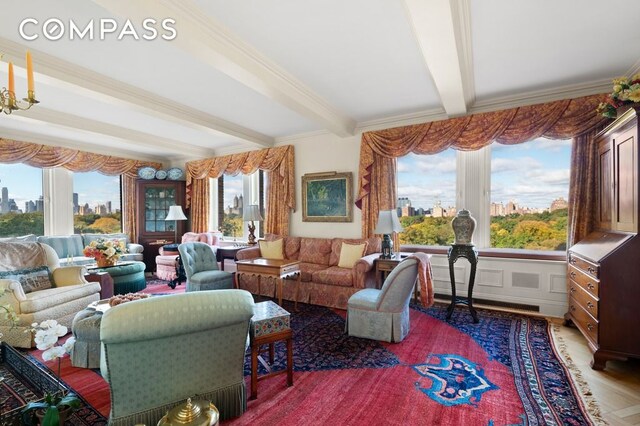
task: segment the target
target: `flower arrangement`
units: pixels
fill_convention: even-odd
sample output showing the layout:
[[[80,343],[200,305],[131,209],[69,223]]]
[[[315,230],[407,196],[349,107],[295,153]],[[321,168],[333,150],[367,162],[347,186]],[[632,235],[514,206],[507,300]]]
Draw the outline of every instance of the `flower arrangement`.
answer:
[[[41,421],[41,426],[52,426],[60,424],[60,413],[61,409],[72,409],[80,407],[80,401],[73,392],[65,394],[60,383],[60,376],[61,358],[70,353],[75,343],[75,338],[71,337],[61,346],[57,345],[59,337],[66,335],[68,330],[65,326],[59,324],[54,320],[47,320],[40,323],[33,323],[31,331],[34,335],[34,340],[38,349],[44,351],[42,357],[44,361],[58,360],[56,382],[58,390],[53,393],[46,392],[43,401],[28,403],[22,411],[23,419],[23,424],[30,425],[34,420],[34,415],[39,410],[44,411],[44,415]]]
[[[637,73],[630,79],[626,77],[620,77],[613,80],[613,92],[608,95],[607,101],[599,104],[596,110],[599,113],[608,118],[616,118],[616,109],[622,106],[640,102],[640,73]]]
[[[99,266],[101,263],[105,264],[115,264],[122,254],[126,253],[126,248],[124,240],[99,238],[96,240],[92,241],[89,245],[84,248],[83,253],[86,256],[95,258]]]

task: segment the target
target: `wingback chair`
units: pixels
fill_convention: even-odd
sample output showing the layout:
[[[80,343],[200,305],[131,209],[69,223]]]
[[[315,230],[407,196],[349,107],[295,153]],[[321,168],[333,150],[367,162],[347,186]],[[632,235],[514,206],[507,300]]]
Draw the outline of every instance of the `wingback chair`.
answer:
[[[178,247],[185,271],[187,279],[186,292],[206,290],[233,289],[233,274],[219,270],[215,252],[213,247],[205,243],[199,242],[183,243]]]
[[[188,398],[210,400],[218,409],[222,419],[240,416],[246,409],[246,392],[243,367],[250,321],[253,315],[254,303],[251,294],[243,290],[222,290],[213,292],[199,292],[157,296],[121,304],[106,311],[102,318],[100,331],[101,345],[101,374],[110,385],[111,403],[109,425],[157,424],[161,417]]]
[[[400,342],[405,338],[410,329],[409,314],[409,306],[412,290],[416,282],[418,274],[418,259],[408,258],[399,263],[397,267],[393,269],[386,279],[381,289],[363,289],[352,295],[348,301],[347,318],[347,328],[349,336],[360,337],[391,342]]]

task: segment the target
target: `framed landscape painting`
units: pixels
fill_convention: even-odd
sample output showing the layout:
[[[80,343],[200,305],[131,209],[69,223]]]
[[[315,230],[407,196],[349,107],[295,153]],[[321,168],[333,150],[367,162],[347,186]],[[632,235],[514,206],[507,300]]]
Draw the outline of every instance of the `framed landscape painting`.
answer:
[[[331,172],[308,174],[302,176],[303,222],[352,222],[352,172],[341,173]]]

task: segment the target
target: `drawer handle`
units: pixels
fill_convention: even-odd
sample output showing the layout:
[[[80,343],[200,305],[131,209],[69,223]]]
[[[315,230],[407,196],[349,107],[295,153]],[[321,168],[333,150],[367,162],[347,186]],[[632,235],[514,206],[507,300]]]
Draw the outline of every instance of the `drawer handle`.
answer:
[[[592,302],[588,301],[587,304],[587,308],[590,309],[594,309],[595,305]]]
[[[576,291],[575,287],[571,286],[570,288],[570,292],[573,293]]]
[[[593,331],[595,327],[594,326],[593,324],[589,323],[587,323],[587,327],[589,331]]]
[[[596,273],[596,269],[592,268],[593,267],[588,267],[588,269],[587,269],[589,273],[594,274]]]
[[[587,286],[589,290],[595,290],[595,285],[592,283],[588,283]]]
[[[571,273],[569,274],[571,278],[575,278],[576,274],[576,273],[572,271],[573,272],[569,272]]]
[[[570,258],[570,263],[575,265],[577,261],[573,258]]]
[[[575,306],[573,305],[571,305],[570,308],[572,312],[576,310]]]

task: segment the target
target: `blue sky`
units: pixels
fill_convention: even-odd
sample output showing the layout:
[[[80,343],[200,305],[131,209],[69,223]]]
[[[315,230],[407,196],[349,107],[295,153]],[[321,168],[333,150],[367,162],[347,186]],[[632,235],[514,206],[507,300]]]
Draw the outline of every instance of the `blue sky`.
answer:
[[[567,199],[568,193],[571,144],[570,140],[549,140],[540,138],[526,143],[508,146],[495,143],[491,145],[492,156],[491,201],[506,204],[510,199],[522,206],[533,208],[548,208],[552,200],[561,197]],[[409,197],[414,207],[430,208],[439,200],[444,207],[455,206],[456,176],[456,150],[449,149],[438,154],[425,156],[410,154],[398,160],[398,197]]]
[[[0,164],[0,187],[7,187],[9,192],[9,198],[13,198],[20,209],[24,211],[26,201],[37,200],[42,193],[42,169],[20,164]],[[112,202],[112,210],[120,209],[119,182],[119,176],[105,176],[96,172],[74,173],[74,192],[78,193],[80,205],[87,203],[92,208],[97,204],[105,204],[107,200]]]

